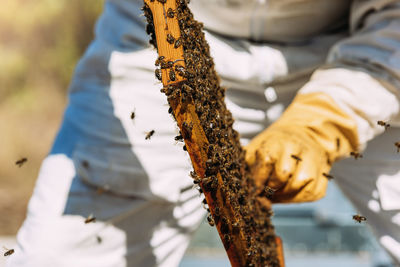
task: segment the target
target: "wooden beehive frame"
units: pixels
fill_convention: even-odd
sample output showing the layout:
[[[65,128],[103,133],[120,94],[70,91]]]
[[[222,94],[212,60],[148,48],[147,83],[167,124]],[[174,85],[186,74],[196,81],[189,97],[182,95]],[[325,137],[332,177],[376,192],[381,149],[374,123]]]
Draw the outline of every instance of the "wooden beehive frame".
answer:
[[[169,97],[168,100],[175,118],[184,138],[186,148],[190,156],[195,172],[199,177],[204,178],[206,170],[207,153],[205,149],[208,145],[208,141],[199,119],[192,99],[187,99],[183,103],[180,97]],[[216,207],[218,210],[218,216],[226,218],[230,218],[230,224],[224,223],[222,220],[216,221],[216,227],[227,252],[230,261],[232,266],[245,266],[247,261],[246,251],[246,236],[244,232],[233,228],[232,224],[237,220],[234,215],[234,211],[223,191],[218,188],[213,193],[206,189],[202,180],[199,184],[203,191],[212,216],[216,214]],[[145,4],[151,10],[158,53],[167,62],[178,62],[180,66],[185,67],[183,46],[177,46],[175,42],[167,42],[168,35],[173,36],[176,41],[181,37],[181,31],[176,15],[172,18],[166,15],[168,10],[177,10],[176,4],[176,0],[167,0],[161,1],[155,0],[144,0]],[[179,88],[185,81],[184,76],[175,75],[173,80],[170,73],[174,68],[161,68],[162,80],[164,88],[172,87]],[[280,248],[278,255],[281,267],[284,266],[283,262],[282,249]],[[216,175],[219,184],[224,183],[219,172]],[[186,134],[185,125],[190,125],[191,130],[190,134]],[[282,247],[278,239],[278,246]],[[226,237],[228,232],[229,238]]]

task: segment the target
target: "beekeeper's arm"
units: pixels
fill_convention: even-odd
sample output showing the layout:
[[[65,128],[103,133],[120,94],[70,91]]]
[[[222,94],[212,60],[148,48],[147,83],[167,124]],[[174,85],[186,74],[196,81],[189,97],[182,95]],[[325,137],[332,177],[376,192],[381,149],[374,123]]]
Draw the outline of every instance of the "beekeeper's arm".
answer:
[[[326,66],[316,71],[308,82],[301,90],[281,118],[253,139],[247,147],[246,158],[253,172],[257,184],[261,190],[267,186],[277,190],[272,198],[273,202],[300,202],[317,200],[325,195],[328,178],[323,174],[328,174],[332,163],[338,159],[347,156],[353,151],[363,150],[367,142],[384,131],[384,127],[377,125],[377,121],[395,121],[399,113],[400,63],[400,5],[397,0],[360,0],[353,3],[351,14],[351,36],[335,45],[331,51]]]

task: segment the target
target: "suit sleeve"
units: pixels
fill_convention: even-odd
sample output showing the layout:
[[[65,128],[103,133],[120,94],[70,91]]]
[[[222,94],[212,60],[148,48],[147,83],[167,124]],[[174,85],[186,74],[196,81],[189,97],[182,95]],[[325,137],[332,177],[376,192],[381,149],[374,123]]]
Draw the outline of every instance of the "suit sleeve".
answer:
[[[326,65],[315,72],[308,83],[298,93],[324,92],[329,95],[347,112],[354,118],[358,126],[360,149],[364,147],[367,142],[384,131],[382,126],[377,125],[378,120],[388,121],[392,125],[400,126],[399,112],[400,108],[400,4],[398,0],[355,0],[352,6],[350,17],[350,36],[340,41],[334,45],[329,54]]]

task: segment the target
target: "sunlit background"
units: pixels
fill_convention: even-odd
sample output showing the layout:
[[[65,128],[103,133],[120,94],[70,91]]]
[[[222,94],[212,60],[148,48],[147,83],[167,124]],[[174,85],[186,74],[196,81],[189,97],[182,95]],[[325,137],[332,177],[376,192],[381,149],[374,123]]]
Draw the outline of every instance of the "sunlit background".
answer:
[[[103,0],[2,0],[0,11],[0,243],[15,242],[14,237],[25,216],[26,206],[32,192],[41,161],[48,152],[62,118],[62,113],[66,103],[66,91],[76,63],[93,37],[94,22],[102,10]],[[275,207],[276,216],[274,220],[278,233],[283,239],[288,266],[366,266],[370,267],[387,266],[387,257],[381,251],[365,226],[356,223],[349,219],[355,211],[332,183],[329,188],[327,198],[314,204],[282,206]],[[203,223],[180,267],[211,266],[228,266],[228,261],[215,230]],[[28,158],[28,162],[20,168],[14,164],[19,158]]]
[[[93,37],[93,26],[96,18],[102,10],[103,0],[39,0],[2,0],[0,10],[0,235],[14,235],[24,219],[27,202],[31,194],[41,161],[49,150],[61,120],[63,110],[66,104],[66,91],[76,63]],[[20,168],[15,165],[15,161],[23,157],[29,158],[27,163]]]

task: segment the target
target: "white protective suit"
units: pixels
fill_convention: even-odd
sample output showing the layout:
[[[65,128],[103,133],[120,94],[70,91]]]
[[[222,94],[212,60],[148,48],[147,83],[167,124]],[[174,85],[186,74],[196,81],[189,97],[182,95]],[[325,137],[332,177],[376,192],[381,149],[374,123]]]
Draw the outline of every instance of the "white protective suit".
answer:
[[[174,121],[167,112],[166,97],[159,92],[161,85],[154,76],[156,52],[148,46],[148,37],[144,30],[145,23],[140,10],[142,0],[108,0],[96,26],[96,37],[79,63],[69,90],[69,101],[61,128],[50,153],[43,162],[35,189],[29,204],[27,217],[18,234],[18,247],[8,261],[9,267],[48,267],[177,266],[189,242],[191,236],[204,217],[205,211],[188,175],[191,168],[189,158],[174,138],[178,131]],[[381,245],[400,263],[400,159],[393,144],[400,139],[400,129],[392,126],[398,125],[400,76],[400,5],[397,0],[193,0],[191,4],[196,19],[204,22],[216,67],[228,89],[226,101],[236,120],[234,127],[239,131],[244,144],[279,117],[296,93],[324,92],[330,95],[357,123],[361,147],[368,145],[361,160],[348,159],[336,164],[333,172],[335,180],[361,213],[366,216]],[[392,127],[386,130],[376,124],[377,120],[390,121]],[[98,222],[85,224],[83,219],[92,213]],[[145,140],[146,131],[156,130],[150,140]],[[136,112],[134,120],[129,117],[132,111]]]

